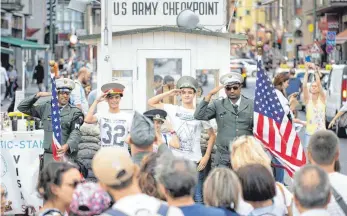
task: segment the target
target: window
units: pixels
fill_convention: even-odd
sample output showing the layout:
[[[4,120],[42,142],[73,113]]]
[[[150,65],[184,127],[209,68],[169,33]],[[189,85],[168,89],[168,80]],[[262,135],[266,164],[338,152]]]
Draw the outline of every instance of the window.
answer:
[[[160,58],[152,59],[146,59],[147,77],[148,77],[147,82],[147,95],[148,99],[154,96],[174,89],[178,79],[182,76],[182,59],[174,59]],[[175,104],[179,104],[179,97],[168,97],[163,99],[163,103]]]
[[[245,10],[245,15],[250,15],[250,10]]]
[[[302,8],[302,0],[295,0],[295,8],[297,9]]]

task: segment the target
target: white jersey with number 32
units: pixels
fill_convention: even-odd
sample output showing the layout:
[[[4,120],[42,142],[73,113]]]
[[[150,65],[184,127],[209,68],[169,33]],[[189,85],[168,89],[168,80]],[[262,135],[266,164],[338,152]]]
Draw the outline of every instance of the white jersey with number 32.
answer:
[[[128,144],[124,142],[124,141],[130,130],[130,129],[132,122],[133,115],[130,113],[112,113],[108,112],[106,113],[96,113],[95,115],[98,121],[100,129],[100,133],[101,145],[103,147],[119,147],[124,148],[124,150],[128,151]]]

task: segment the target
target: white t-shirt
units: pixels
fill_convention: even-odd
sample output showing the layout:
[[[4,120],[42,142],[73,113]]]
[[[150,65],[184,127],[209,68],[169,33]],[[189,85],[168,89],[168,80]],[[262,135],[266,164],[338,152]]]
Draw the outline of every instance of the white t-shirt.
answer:
[[[201,150],[200,141],[201,128],[211,128],[211,126],[206,122],[201,121],[194,118],[194,114],[195,110],[185,108],[181,106],[174,105],[168,104],[164,104],[164,109],[167,113],[170,121],[176,133],[179,138],[180,144],[180,148],[178,149],[174,148],[170,148],[175,156],[182,157],[198,163],[201,160],[202,156]]]
[[[97,119],[100,128],[100,132],[101,146],[104,147],[117,147],[124,148],[124,150],[128,151],[128,144],[124,142],[124,141],[128,134],[130,130],[132,122],[133,117],[133,113],[120,112],[118,113],[110,113],[109,111],[104,113],[96,113],[95,116]]]
[[[347,202],[347,189],[346,184],[347,180],[347,176],[337,172],[335,172],[329,174],[329,178],[331,186],[341,195],[345,202]],[[345,215],[342,210],[341,208],[336,201],[333,195],[332,194],[330,204],[329,202],[328,207],[327,209],[330,215],[338,216],[339,215],[343,216]]]
[[[165,203],[153,197],[149,196],[145,194],[138,194],[136,195],[128,196],[121,199],[116,202],[111,208],[116,209],[130,216],[137,216],[148,215],[153,216],[157,215],[158,210],[161,204]],[[176,207],[174,207],[170,206],[168,211],[167,216],[183,216],[183,214],[181,210]],[[108,214],[102,214],[101,215],[105,216]]]
[[[281,190],[279,187],[278,183],[276,183],[276,195],[274,198],[274,205],[276,209],[283,209],[283,211],[287,214],[288,212],[287,207],[289,207],[291,206],[293,197],[289,190],[284,186],[282,185],[281,184],[283,191],[283,194]],[[239,200],[239,204],[237,210],[236,210],[238,214],[243,215],[249,215],[253,210],[254,209],[249,203],[245,202],[241,196],[240,194]],[[284,196],[286,197],[283,197],[283,195],[284,192]]]

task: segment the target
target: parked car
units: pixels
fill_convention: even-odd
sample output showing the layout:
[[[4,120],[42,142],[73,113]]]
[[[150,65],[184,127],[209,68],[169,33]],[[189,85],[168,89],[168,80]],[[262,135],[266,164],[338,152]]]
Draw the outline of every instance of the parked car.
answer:
[[[337,113],[342,106],[347,102],[347,65],[333,65],[332,70],[329,75],[327,83],[326,106],[326,121],[327,125],[328,125]],[[346,128],[342,128],[337,126],[335,126],[335,131],[338,137],[346,137]]]
[[[257,69],[257,65],[255,60],[249,59],[233,59],[232,61],[231,59],[231,64],[235,63],[239,63],[240,64],[245,68],[247,75],[248,76],[250,77],[251,76],[255,77],[256,75]]]

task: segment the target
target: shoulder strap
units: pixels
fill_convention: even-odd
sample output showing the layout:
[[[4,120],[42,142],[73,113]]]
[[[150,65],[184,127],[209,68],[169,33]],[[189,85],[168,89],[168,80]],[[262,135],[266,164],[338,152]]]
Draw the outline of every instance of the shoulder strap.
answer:
[[[334,187],[331,187],[332,191],[332,193],[337,203],[340,207],[344,213],[346,216],[347,214],[347,205],[346,203],[340,194],[336,191]]]
[[[166,144],[169,146],[167,139],[167,137],[165,133],[163,134]]]
[[[123,212],[117,209],[115,209],[111,207],[110,209],[109,209],[105,212],[103,213],[106,214],[114,216],[128,216],[130,215],[126,214]]]
[[[161,204],[157,212],[160,216],[166,216],[168,212],[169,208],[169,206],[165,204]]]

